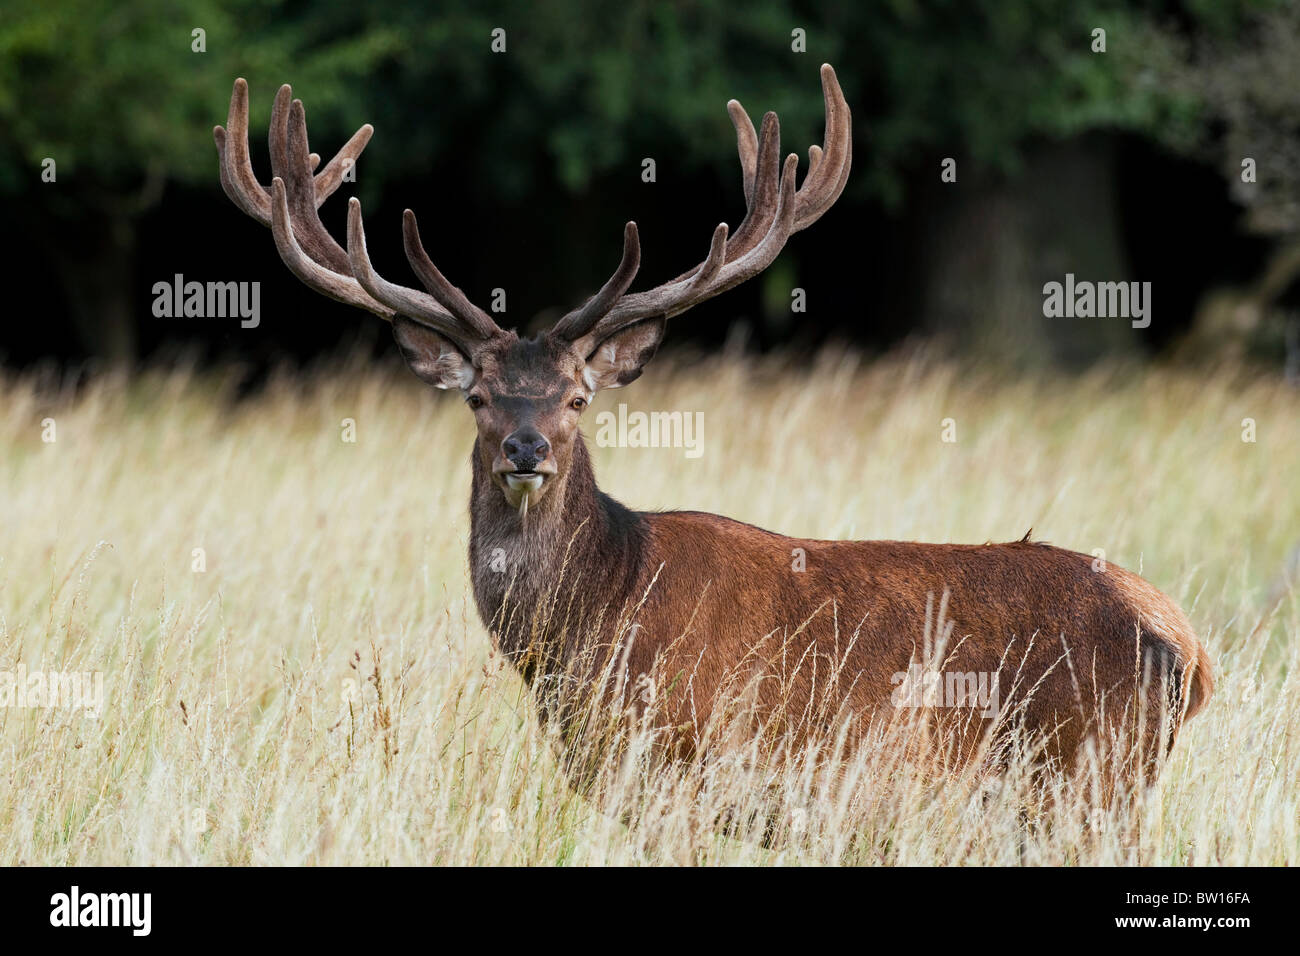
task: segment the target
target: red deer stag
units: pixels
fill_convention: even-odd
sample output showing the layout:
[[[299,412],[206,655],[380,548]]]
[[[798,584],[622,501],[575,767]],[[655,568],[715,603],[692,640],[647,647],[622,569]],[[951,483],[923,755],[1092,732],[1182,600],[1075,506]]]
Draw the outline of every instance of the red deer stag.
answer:
[[[1043,766],[1078,767],[1085,751],[1108,753],[1118,781],[1139,782],[1158,764],[1107,751],[1105,741],[1135,740],[1144,754],[1165,754],[1183,720],[1203,707],[1212,691],[1211,662],[1178,605],[1146,581],[1120,568],[1094,571],[1090,557],[1032,541],[978,545],[792,539],[723,517],[697,512],[642,513],[630,510],[599,490],[579,424],[596,390],[622,387],[637,379],[664,337],[667,319],[762,272],[790,237],[818,220],[842,193],[851,162],[850,112],[831,66],[821,66],[826,118],[824,145],[810,147],[808,173],[796,188],[797,155],[780,160],[778,117],[767,112],[758,131],[737,101],[727,103],[737,135],[747,212],[735,233],[719,223],[701,264],[652,290],[628,293],[640,261],[637,225],[626,223],[621,263],[591,298],[534,339],[501,328],[442,275],[424,249],[412,210],[404,212],[404,249],[427,293],[378,276],[368,255],[358,199],[349,200],[346,250],[328,234],[316,212],[369,141],[373,128],[364,125],[321,171],[308,147],[304,109],[286,84],[275,97],[270,129],[271,187],[260,185],[249,162],[247,83],[236,79],[226,129],[215,127],[223,189],[241,210],[271,228],[279,254],[293,274],[320,293],[391,321],[397,344],[414,374],[437,389],[459,389],[478,424],[472,460],[470,566],[477,607],[499,648],[532,687],[593,682],[598,671],[626,689],[652,673],[666,676],[657,722],[675,759],[698,755],[710,716],[731,706],[738,673],[760,736],[778,724],[804,741],[842,721],[864,728],[898,710],[899,676],[914,673],[932,608],[944,603],[950,638],[941,665],[948,673],[991,675],[1002,695],[998,708],[942,724],[955,765],[984,766],[992,727],[1012,724],[1038,734]]]

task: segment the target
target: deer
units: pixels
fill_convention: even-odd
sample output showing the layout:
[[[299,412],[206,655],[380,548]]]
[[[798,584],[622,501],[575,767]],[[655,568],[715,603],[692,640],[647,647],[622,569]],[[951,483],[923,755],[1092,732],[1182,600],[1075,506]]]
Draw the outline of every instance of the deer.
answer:
[[[371,265],[359,199],[349,198],[345,248],[323,226],[317,210],[339,186],[374,132],[364,124],[325,167],[309,149],[303,104],[285,84],[274,98],[269,135],[272,184],[264,187],[252,169],[248,145],[248,86],[235,80],[226,127],[214,127],[223,190],[239,209],[270,229],[280,257],[291,273],[318,293],[386,320],[409,370],[434,389],[459,391],[477,424],[471,463],[469,569],[475,603],[496,648],[529,686],[637,687],[659,674],[661,702],[654,717],[670,761],[703,757],[707,723],[742,697],[755,735],[779,726],[802,741],[851,721],[858,747],[865,728],[899,710],[899,676],[911,673],[925,652],[951,673],[992,675],[1003,697],[996,713],[972,712],[930,724],[955,768],[999,760],[987,741],[1009,725],[1037,735],[1041,765],[1067,773],[1103,745],[1118,788],[1150,783],[1184,722],[1204,708],[1213,690],[1212,662],[1178,604],[1144,579],[1112,564],[1098,571],[1094,557],[1028,539],[985,545],[791,538],[719,515],[690,511],[635,512],[599,489],[580,423],[596,392],[632,384],[657,352],[670,319],[764,271],[792,236],[824,216],[845,189],[852,160],[851,114],[834,70],[825,63],[820,71],[825,113],[824,143],[809,147],[807,172],[797,185],[798,154],[780,157],[779,118],[768,111],[757,129],[740,102],[726,104],[737,140],[746,213],[735,231],[719,222],[700,264],[649,290],[629,292],[641,262],[637,224],[626,222],[618,267],[596,292],[540,334],[527,337],[501,327],[442,274],[425,250],[413,211],[403,212],[404,254],[424,290],[389,282]],[[943,618],[941,639],[922,649],[937,608]],[[554,705],[542,717],[564,721],[564,705]]]

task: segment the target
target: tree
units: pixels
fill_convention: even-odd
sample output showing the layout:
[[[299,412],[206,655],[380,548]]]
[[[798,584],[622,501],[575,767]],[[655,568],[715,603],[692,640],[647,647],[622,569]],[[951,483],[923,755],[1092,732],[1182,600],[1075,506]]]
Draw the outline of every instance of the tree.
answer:
[[[57,265],[75,324],[92,352],[114,361],[128,361],[135,353],[131,286],[138,218],[162,199],[167,182],[215,182],[215,155],[210,140],[216,109],[235,74],[289,74],[312,78],[315,107],[327,109],[343,100],[347,82],[365,76],[396,38],[388,27],[367,24],[358,32],[350,31],[346,3],[330,4],[296,24],[275,19],[273,7],[251,0],[193,0],[183,5],[157,0],[120,4],[110,0],[60,0],[11,8],[0,26],[0,193],[24,196],[25,230]]]
[[[915,204],[918,170],[935,179],[939,157],[958,156],[963,175],[994,183],[1023,171],[1044,143],[1060,143],[1095,129],[1123,129],[1166,142],[1189,142],[1204,128],[1206,92],[1154,82],[1151,65],[1191,37],[1227,35],[1250,5],[1247,0],[1060,4],[1059,0],[898,0],[890,2],[759,0],[740,9],[730,0],[667,5],[657,0],[556,0],[533,6],[445,0],[438,3],[262,0],[53,0],[8,11],[0,26],[0,193],[60,272],[69,307],[90,352],[124,362],[132,357],[139,307],[131,282],[140,218],[176,184],[218,190],[210,127],[223,120],[232,78],[245,75],[253,91],[253,127],[264,129],[272,93],[287,78],[306,96],[314,142],[338,144],[364,119],[401,143],[374,160],[380,173],[358,186],[370,196],[386,182],[421,177],[449,166],[476,176],[492,195],[528,203],[551,222],[570,218],[591,181],[655,156],[736,186],[735,156],[718,146],[727,98],[779,111],[787,145],[820,139],[820,102],[809,91],[818,62],[834,62],[854,111],[858,146],[847,204],[871,200],[896,213]],[[551,273],[570,273],[569,262],[608,248],[613,226],[571,221],[569,249],[532,252]],[[1094,52],[1093,30],[1107,30],[1107,52]],[[794,31],[803,31],[805,53],[795,50]]]

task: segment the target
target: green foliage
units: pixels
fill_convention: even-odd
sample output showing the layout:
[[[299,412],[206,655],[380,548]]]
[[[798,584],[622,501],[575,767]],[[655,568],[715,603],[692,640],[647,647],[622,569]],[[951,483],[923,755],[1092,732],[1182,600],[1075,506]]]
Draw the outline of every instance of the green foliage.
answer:
[[[189,183],[216,185],[210,126],[222,120],[232,77],[246,75],[253,89],[254,129],[264,123],[275,86],[288,79],[306,96],[314,136],[331,148],[364,118],[403,147],[383,159],[395,170],[427,170],[454,146],[474,147],[506,196],[535,190],[539,174],[579,191],[594,174],[641,159],[646,149],[731,171],[735,159],[716,149],[726,100],[735,95],[756,114],[771,107],[781,113],[787,143],[802,147],[821,137],[815,66],[834,62],[858,118],[855,190],[893,204],[903,199],[904,171],[927,153],[955,155],[991,171],[1014,171],[1021,146],[1034,137],[1063,137],[1098,127],[1125,127],[1171,142],[1192,139],[1200,116],[1196,98],[1153,82],[1149,63],[1177,55],[1184,31],[1231,32],[1254,3],[1185,0],[1174,24],[1161,21],[1169,5],[1151,2],[1062,4],[1057,0],[893,0],[883,3],[761,1],[739,10],[726,0],[670,5],[654,0],[552,0],[545,5],[387,2],[256,0],[55,0],[8,10],[0,24],[0,191],[17,192],[35,183],[43,157],[53,157],[81,200],[124,194],[154,175]],[[1092,53],[1090,33],[1097,26],[1107,29],[1107,53]],[[807,54],[791,52],[791,29],[807,31]],[[494,27],[506,29],[507,52],[488,48]],[[206,30],[206,53],[191,52],[191,29]]]
[[[135,0],[127,5],[103,0],[57,0],[53,3],[29,4],[3,18],[0,37],[0,187],[13,191],[33,182],[43,157],[56,159],[60,179],[83,199],[104,198],[157,174],[187,182],[208,182],[215,170],[210,128],[225,117],[220,105],[235,75],[309,73],[315,80],[333,75],[360,77],[388,52],[383,31],[369,30],[357,36],[333,36],[300,23],[292,30],[273,18],[283,4],[254,0],[219,3],[214,0]],[[193,52],[191,30],[204,29],[207,52]],[[327,102],[338,97],[328,89],[319,98]]]
[[[1179,147],[1218,167],[1232,188],[1233,198],[1247,209],[1246,226],[1262,234],[1296,234],[1300,229],[1300,140],[1296,137],[1300,113],[1300,7],[1293,3],[1269,3],[1231,31],[1197,35],[1181,46],[1178,52],[1151,65],[1162,87],[1200,105],[1205,121],[1192,126]],[[1242,180],[1242,161],[1248,157],[1257,163],[1256,177],[1248,182]]]

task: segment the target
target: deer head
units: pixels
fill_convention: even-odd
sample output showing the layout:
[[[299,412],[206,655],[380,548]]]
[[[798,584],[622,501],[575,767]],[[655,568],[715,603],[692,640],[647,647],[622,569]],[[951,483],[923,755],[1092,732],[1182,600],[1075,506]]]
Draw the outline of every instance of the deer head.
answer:
[[[269,190],[253,174],[248,149],[248,89],[244,79],[234,81],[227,128],[215,127],[222,186],[235,205],[271,229],[284,264],[302,281],[328,297],[365,309],[392,323],[395,339],[413,373],[436,388],[458,388],[477,419],[479,464],[511,506],[525,513],[542,502],[567,475],[582,414],[597,390],[621,387],[636,379],[661,342],[667,319],[758,274],[776,258],[789,236],[816,221],[842,193],[851,164],[851,117],[832,67],[821,66],[826,117],[824,145],[809,147],[809,168],[802,185],[796,188],[797,154],[780,161],[779,123],[775,112],[765,114],[759,132],[737,100],[728,102],[742,168],[746,215],[733,235],[724,222],[715,227],[707,254],[698,266],[651,290],[627,293],[639,267],[640,249],[636,223],[625,224],[621,263],[597,294],[536,338],[523,338],[500,327],[443,276],[425,251],[412,210],[403,213],[404,248],[411,267],[427,291],[396,285],[378,275],[368,256],[359,200],[349,199],[346,251],[328,234],[316,213],[371,138],[373,128],[365,124],[318,174],[319,157],[308,150],[304,107],[285,84],[274,100],[269,138],[273,179]]]

